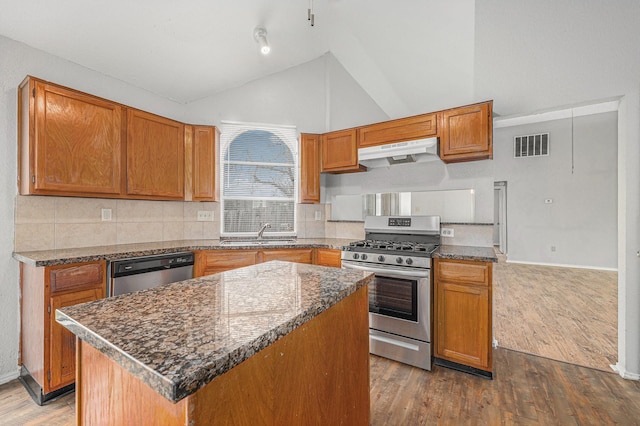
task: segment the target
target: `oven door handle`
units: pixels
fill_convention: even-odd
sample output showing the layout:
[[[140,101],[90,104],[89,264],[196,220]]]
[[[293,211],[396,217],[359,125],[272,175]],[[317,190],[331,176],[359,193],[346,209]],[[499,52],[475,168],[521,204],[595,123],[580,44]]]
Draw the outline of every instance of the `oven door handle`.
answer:
[[[346,260],[342,260],[342,267],[349,269],[354,269],[381,275],[393,275],[402,277],[415,278],[428,278],[430,275],[430,270],[409,270],[405,268],[401,269],[397,268],[388,268],[380,267],[364,266],[364,265]]]

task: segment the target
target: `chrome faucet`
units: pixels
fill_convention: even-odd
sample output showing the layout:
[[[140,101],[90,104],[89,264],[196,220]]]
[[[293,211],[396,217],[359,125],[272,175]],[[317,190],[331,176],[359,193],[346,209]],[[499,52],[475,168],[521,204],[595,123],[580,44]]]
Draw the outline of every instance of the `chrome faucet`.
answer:
[[[257,237],[258,240],[260,240],[263,238],[263,234],[264,232],[267,228],[271,228],[271,225],[268,223],[264,223],[266,224],[263,224],[258,232]]]

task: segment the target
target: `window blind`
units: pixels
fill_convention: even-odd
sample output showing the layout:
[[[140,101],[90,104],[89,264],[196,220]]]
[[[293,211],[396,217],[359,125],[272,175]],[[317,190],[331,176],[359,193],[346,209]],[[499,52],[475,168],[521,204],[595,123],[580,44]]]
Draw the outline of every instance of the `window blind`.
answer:
[[[221,143],[222,161],[221,174],[222,196],[222,234],[253,235],[265,224],[269,223],[271,227],[265,230],[265,235],[295,235],[295,199],[297,192],[297,133],[295,127],[223,122],[221,128]]]

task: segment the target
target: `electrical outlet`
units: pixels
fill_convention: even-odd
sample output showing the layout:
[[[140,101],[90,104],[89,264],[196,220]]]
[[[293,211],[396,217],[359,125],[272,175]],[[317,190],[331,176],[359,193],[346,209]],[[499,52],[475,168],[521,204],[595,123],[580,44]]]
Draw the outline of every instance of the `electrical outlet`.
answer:
[[[454,229],[450,228],[441,228],[441,236],[444,237],[454,237]]]
[[[101,211],[101,220],[104,221],[111,221],[112,219],[112,209],[108,208],[102,208]]]
[[[214,219],[214,212],[212,211],[198,211],[197,214],[197,221],[213,221]]]
[[[318,221],[322,220],[322,212],[318,210],[319,211],[315,211],[314,216],[316,221]]]
[[[551,246],[550,248],[551,252],[556,252],[556,246]]]
[[[492,346],[494,349],[498,347],[498,341],[497,339],[493,339],[492,344]]]

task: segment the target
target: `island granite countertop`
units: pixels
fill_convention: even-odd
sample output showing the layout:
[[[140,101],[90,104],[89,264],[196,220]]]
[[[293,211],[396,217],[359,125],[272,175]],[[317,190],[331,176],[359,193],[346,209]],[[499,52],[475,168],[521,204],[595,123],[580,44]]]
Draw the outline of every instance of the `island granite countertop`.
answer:
[[[358,271],[277,261],[265,263],[171,284],[161,287],[56,310],[56,320],[86,342],[90,344],[169,400],[176,402],[193,393],[205,385],[369,283],[374,275]]]
[[[257,248],[323,248],[340,249],[356,239],[344,239],[319,238],[315,239],[297,239],[293,241],[282,242],[274,246],[249,244],[243,245],[226,245],[218,239],[192,240],[185,240],[100,246],[79,248],[51,250],[14,252],[13,257],[17,260],[37,267],[105,260],[109,261],[142,256],[175,253],[185,251],[223,249],[227,250]]]
[[[462,246],[452,245],[440,245],[437,250],[432,254],[433,258],[440,258],[458,260],[464,260],[486,262],[497,262],[498,260],[494,249],[490,247]]]

